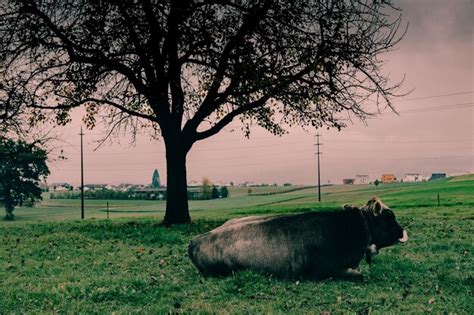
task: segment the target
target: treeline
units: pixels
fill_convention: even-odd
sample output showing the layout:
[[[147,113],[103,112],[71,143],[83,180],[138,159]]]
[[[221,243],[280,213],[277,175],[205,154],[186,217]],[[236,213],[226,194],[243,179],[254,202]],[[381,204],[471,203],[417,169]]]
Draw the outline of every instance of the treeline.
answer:
[[[88,199],[99,199],[122,200],[148,200],[152,198],[144,194],[137,194],[132,191],[119,191],[104,189],[99,190],[90,190],[84,191],[84,197]],[[80,199],[81,195],[79,191],[72,191],[68,192],[50,193],[50,199]]]
[[[152,192],[154,191],[147,192],[139,191],[141,192],[133,191],[118,191],[106,189],[97,189],[91,190],[84,191],[84,198],[88,199],[109,200],[166,200],[166,192]],[[211,188],[203,187],[203,189],[191,191],[188,191],[188,200],[208,200],[212,199],[225,198],[229,197],[229,190],[224,186],[219,189],[215,186]],[[50,199],[80,199],[81,195],[80,191],[70,191],[66,192],[50,193]]]
[[[205,185],[204,184],[201,188],[201,196],[195,196],[194,200],[207,200],[212,199],[225,198],[229,197],[229,192],[227,187],[223,186],[219,189],[214,185],[213,184],[211,188]],[[188,199],[192,199],[194,198],[189,198],[189,191],[188,193]]]

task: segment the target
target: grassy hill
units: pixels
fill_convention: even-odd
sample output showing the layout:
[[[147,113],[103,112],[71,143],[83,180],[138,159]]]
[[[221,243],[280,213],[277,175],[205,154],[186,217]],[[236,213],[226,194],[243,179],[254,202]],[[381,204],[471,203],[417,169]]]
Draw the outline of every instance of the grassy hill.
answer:
[[[360,314],[413,313],[450,313],[473,314],[474,262],[474,175],[421,183],[401,183],[376,186],[370,185],[334,186],[323,188],[322,203],[316,203],[316,190],[311,188],[294,191],[284,191],[271,195],[256,195],[259,189],[253,187],[251,196],[246,191],[233,194],[227,199],[190,202],[193,224],[168,228],[159,225],[163,215],[164,203],[155,201],[110,201],[112,220],[105,220],[105,201],[87,201],[86,220],[79,222],[79,202],[75,200],[46,200],[37,208],[20,208],[16,210],[18,220],[13,222],[0,222],[0,313],[208,313],[356,313]],[[202,278],[186,256],[186,245],[192,237],[220,225],[228,218],[246,215],[337,209],[343,203],[361,205],[375,194],[395,210],[399,222],[408,230],[410,238],[407,244],[383,250],[374,260],[372,269],[362,262],[361,267],[366,279],[359,283],[337,280],[292,282],[275,279],[250,272],[242,272],[227,278]],[[440,207],[436,204],[440,194]]]
[[[373,196],[378,196],[395,209],[402,208],[436,206],[438,193],[442,205],[448,206],[459,202],[469,205],[473,205],[474,184],[474,174],[467,175],[438,181],[418,183],[404,183],[382,184],[377,187],[373,185],[339,185],[322,187],[322,203],[317,203],[317,190],[313,187],[292,186],[288,187],[249,187],[253,191],[248,195],[248,187],[230,187],[230,198],[211,200],[195,200],[189,202],[192,218],[198,218],[202,217],[223,219],[232,216],[237,216],[248,213],[277,213],[291,211],[305,211],[322,208],[335,209],[346,203],[361,205]],[[86,219],[106,219],[106,203],[109,202],[109,218],[146,217],[152,217],[158,219],[164,217],[165,201],[131,200],[85,200],[85,207]],[[18,222],[41,222],[67,220],[75,220],[80,218],[80,200],[62,199],[49,199],[49,194],[45,193],[42,202],[34,208],[16,208],[15,213]]]

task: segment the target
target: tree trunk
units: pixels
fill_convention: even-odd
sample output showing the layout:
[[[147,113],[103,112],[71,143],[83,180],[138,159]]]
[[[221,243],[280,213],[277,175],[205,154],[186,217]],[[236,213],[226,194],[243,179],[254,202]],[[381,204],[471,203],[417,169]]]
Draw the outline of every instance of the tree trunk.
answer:
[[[190,219],[188,203],[187,185],[186,166],[186,158],[187,150],[182,150],[180,145],[173,145],[168,142],[166,146],[167,174],[167,197],[165,217],[163,223],[167,225],[190,223]]]
[[[6,215],[5,216],[5,220],[12,220],[14,219],[13,210],[14,212],[14,207],[13,202],[10,196],[5,196],[4,205]]]

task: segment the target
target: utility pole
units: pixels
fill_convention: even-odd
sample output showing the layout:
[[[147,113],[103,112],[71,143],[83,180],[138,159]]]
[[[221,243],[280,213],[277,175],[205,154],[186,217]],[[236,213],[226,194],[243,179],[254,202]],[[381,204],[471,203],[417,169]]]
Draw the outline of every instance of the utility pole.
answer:
[[[321,142],[320,144],[319,138],[322,136],[318,133],[317,132],[316,137],[317,156],[318,182],[318,201],[321,202],[321,194],[320,175],[320,155],[323,153],[321,152],[320,151],[320,147],[322,144]]]
[[[83,160],[83,138],[84,134],[82,130],[82,125],[81,128],[80,133],[81,153],[81,219],[84,219],[84,179]]]

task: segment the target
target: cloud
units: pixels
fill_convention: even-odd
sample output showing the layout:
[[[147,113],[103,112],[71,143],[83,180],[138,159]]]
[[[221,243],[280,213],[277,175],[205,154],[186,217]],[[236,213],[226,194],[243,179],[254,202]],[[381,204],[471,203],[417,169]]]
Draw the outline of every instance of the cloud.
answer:
[[[472,41],[473,37],[474,6],[474,2],[469,0],[448,1],[440,0],[403,0],[396,3],[403,11],[404,20],[409,22],[409,28],[404,43],[416,47],[427,45],[431,46],[436,44],[441,45],[447,45],[451,42],[456,41]]]

